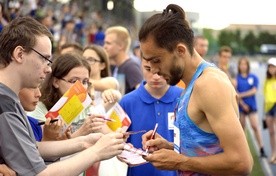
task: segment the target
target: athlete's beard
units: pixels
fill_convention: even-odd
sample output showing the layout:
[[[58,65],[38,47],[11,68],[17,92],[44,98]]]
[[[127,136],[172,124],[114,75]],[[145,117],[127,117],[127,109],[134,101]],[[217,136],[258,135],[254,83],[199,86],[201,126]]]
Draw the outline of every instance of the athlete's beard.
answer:
[[[183,75],[183,67],[179,66],[180,65],[175,64],[176,57],[174,55],[173,60],[174,65],[170,70],[170,76],[171,76],[169,81],[168,84],[172,85],[176,85],[181,79]]]

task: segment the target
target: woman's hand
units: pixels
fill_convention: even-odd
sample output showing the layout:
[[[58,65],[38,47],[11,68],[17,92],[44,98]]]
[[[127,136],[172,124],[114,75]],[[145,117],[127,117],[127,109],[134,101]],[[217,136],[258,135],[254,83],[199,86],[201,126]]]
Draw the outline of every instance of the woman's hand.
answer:
[[[105,104],[106,103],[114,103],[120,100],[122,96],[120,92],[118,90],[112,89],[108,89],[102,92],[102,98]]]
[[[104,120],[102,115],[88,115],[88,116],[85,120],[81,127],[75,132],[72,135],[72,137],[81,136],[87,135],[87,134],[99,132],[102,133],[103,128],[106,124],[106,121]]]

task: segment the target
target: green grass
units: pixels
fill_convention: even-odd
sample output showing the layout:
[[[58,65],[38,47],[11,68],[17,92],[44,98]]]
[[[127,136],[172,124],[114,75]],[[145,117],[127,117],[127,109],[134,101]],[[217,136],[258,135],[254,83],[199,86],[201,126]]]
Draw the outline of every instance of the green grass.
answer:
[[[246,134],[247,138],[247,139],[250,149],[254,162],[253,168],[251,173],[250,176],[265,176],[264,171],[263,173],[262,167],[260,163],[259,156],[259,151],[256,151],[253,145],[251,135],[250,137],[248,130]]]

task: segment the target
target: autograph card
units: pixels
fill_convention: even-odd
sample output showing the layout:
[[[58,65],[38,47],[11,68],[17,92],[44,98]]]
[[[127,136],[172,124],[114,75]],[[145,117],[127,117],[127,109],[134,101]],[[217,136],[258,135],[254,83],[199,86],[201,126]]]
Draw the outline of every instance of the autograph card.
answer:
[[[138,166],[143,164],[148,163],[142,156],[147,156],[148,154],[148,153],[140,149],[138,149],[128,144],[125,144],[123,152],[119,155],[117,156],[131,167]]]
[[[45,116],[47,118],[51,118],[53,119],[58,118],[62,118],[64,122],[68,125],[87,107],[91,104],[92,100],[90,96],[88,94],[86,90],[83,86],[78,80],[77,82],[72,85],[66,92],[58,101],[48,112]]]

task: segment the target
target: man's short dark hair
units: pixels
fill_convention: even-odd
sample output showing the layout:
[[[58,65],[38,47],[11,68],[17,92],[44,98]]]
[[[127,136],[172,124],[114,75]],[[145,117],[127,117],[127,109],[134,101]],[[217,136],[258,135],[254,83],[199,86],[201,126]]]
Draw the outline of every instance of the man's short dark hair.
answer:
[[[3,30],[0,34],[0,64],[4,67],[6,67],[12,60],[12,54],[14,50],[17,46],[21,46],[24,48],[27,53],[31,51],[30,47],[31,48],[35,46],[37,41],[37,36],[47,36],[50,40],[54,39],[50,31],[43,25],[31,17],[27,16],[25,17],[18,17],[12,21],[6,26],[5,26]]]

